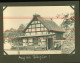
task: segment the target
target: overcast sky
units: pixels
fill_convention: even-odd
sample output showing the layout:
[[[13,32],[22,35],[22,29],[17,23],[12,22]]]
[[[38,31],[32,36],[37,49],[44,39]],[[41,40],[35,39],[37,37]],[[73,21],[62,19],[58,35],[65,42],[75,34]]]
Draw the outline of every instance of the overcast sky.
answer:
[[[67,14],[74,13],[73,9],[69,6],[21,6],[23,7],[19,6],[14,6],[16,7],[11,6],[9,7],[7,7],[3,12],[3,16],[6,17],[33,17],[33,14],[36,14],[34,13],[38,14],[43,17],[56,17],[58,13],[59,14],[62,15],[60,14],[65,14],[69,13]],[[20,24],[24,24],[24,25],[28,24],[31,20],[32,19],[3,19],[4,24],[3,22],[4,30],[8,29],[13,28],[17,29],[18,28]],[[53,21],[57,23],[59,26],[61,24],[63,20],[61,19],[53,19]]]

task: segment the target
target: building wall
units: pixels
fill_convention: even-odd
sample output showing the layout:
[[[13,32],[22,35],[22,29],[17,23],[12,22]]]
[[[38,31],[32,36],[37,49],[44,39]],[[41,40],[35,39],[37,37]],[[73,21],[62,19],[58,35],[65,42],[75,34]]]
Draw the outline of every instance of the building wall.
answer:
[[[55,49],[57,46],[58,45],[59,46],[60,45],[60,41],[56,42],[57,41],[53,39],[62,39],[62,34],[61,33],[49,32],[47,28],[46,29],[44,25],[43,27],[43,23],[42,25],[39,21],[35,20],[37,21],[33,21],[28,27],[26,31],[25,37],[26,36],[30,36],[41,35],[54,34],[54,35],[47,36],[43,37],[37,37],[33,38],[35,37],[31,38],[25,38],[28,40],[24,40],[23,38],[23,46],[40,46],[44,48],[44,46],[47,50],[48,48],[48,39],[52,39],[50,40],[52,41],[50,47],[51,49]],[[58,49],[59,49],[59,48],[58,47]]]
[[[60,44],[61,46],[61,41],[59,40],[53,40],[56,39],[56,35],[49,35],[51,36],[39,37],[31,38],[27,38],[25,39],[27,40],[23,39],[23,46],[30,47],[35,47],[33,48],[40,46],[38,47],[44,48],[48,50],[48,49],[53,50],[60,50],[61,49]],[[49,44],[50,44],[50,45],[49,46]],[[59,49],[59,47],[60,47],[60,48]]]
[[[26,31],[26,33],[27,31],[26,36],[33,35],[39,35],[48,34],[48,30],[42,25],[44,24],[42,24],[38,21],[33,21],[29,26]]]

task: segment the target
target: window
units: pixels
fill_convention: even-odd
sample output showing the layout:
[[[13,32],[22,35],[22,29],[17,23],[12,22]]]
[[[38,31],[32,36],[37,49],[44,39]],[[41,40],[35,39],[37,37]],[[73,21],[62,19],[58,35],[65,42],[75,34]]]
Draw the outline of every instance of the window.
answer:
[[[40,27],[40,24],[36,24],[36,27]]]
[[[36,28],[32,29],[32,32],[36,31],[35,30],[35,29]]]
[[[36,31],[40,31],[40,28],[36,28]]]
[[[40,37],[38,37],[38,45],[41,46],[42,44]]]
[[[28,38],[28,45],[33,45],[33,39],[32,38]]]
[[[44,31],[44,28],[41,28],[41,31]]]
[[[23,39],[23,46],[27,46],[27,42],[26,44],[27,40],[28,39]]]
[[[23,39],[23,42],[26,42],[26,39]]]
[[[35,25],[32,25],[32,28],[35,28]]]
[[[46,33],[46,31],[43,31],[44,36]]]
[[[29,36],[30,34],[31,33],[26,33],[26,36]]]
[[[42,48],[45,48],[46,46],[46,37],[42,37],[41,41],[42,43]]]
[[[42,46],[43,48],[46,47],[46,42],[42,42]]]
[[[37,32],[38,36],[39,35],[43,34],[41,32]]]
[[[31,29],[27,29],[29,30],[30,33],[31,31]]]

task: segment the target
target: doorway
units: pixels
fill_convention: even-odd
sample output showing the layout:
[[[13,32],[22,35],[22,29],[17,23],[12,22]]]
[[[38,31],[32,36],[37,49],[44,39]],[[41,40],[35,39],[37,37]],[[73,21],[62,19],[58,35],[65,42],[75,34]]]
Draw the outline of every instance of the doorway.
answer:
[[[53,46],[53,40],[52,39],[54,38],[48,38],[48,49],[51,50]]]

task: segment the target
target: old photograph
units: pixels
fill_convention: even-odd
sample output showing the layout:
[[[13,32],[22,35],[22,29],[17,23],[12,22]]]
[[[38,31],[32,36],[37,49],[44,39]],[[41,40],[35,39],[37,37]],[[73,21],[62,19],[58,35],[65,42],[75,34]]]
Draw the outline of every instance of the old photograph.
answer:
[[[75,9],[74,11],[75,6],[8,6],[4,6],[3,9],[4,9],[3,14],[3,24],[4,44],[3,42],[4,50],[4,55],[20,55],[37,54],[75,54],[75,17],[74,19],[75,15]]]

